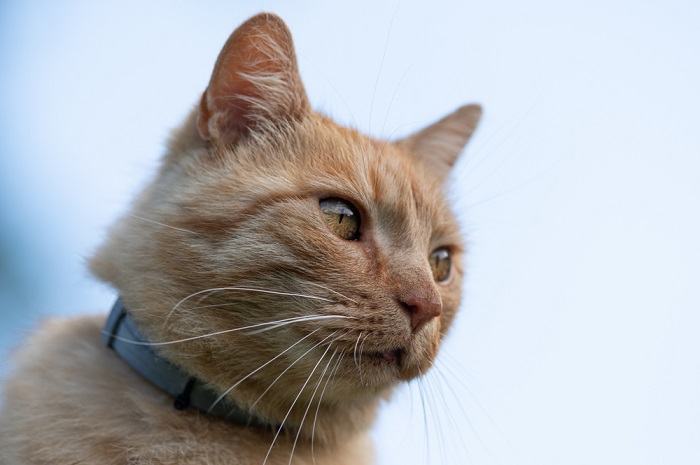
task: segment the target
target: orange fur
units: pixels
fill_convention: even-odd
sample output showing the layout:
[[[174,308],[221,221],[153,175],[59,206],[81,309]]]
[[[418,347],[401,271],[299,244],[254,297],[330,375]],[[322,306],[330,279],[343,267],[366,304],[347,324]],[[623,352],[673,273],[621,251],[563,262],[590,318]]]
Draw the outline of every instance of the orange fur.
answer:
[[[222,51],[199,106],[173,136],[159,175],[136,201],[130,214],[120,219],[90,265],[94,273],[117,289],[144,334],[152,341],[167,341],[301,315],[345,315],[353,318],[299,322],[252,335],[235,332],[159,347],[159,353],[220,392],[312,331],[312,336],[228,393],[229,399],[273,424],[281,423],[294,401],[282,435],[266,463],[287,464],[296,433],[299,437],[292,463],[310,464],[313,435],[316,464],[369,464],[372,454],[367,434],[380,400],[387,397],[396,383],[428,371],[460,303],[462,248],[459,229],[441,191],[445,175],[472,133],[481,112],[477,106],[466,106],[413,136],[395,143],[375,140],[338,125],[311,110],[299,77],[291,37],[284,23],[274,15],[262,14],[249,20],[234,32]],[[99,342],[100,316],[48,323],[29,340],[17,357],[17,370],[8,383],[0,433],[0,449],[6,464],[74,464],[261,464],[273,437],[272,433],[231,424],[194,412],[173,410],[170,399],[143,380]],[[362,239],[347,242],[332,234],[319,213],[319,198],[338,197],[354,203],[362,217]],[[320,403],[315,429],[308,417],[302,422],[322,370],[311,370],[328,363],[333,352],[339,363]],[[409,296],[441,303],[441,314],[414,332],[404,305]],[[434,283],[428,261],[430,252],[444,246],[452,252],[453,272],[448,282]],[[354,354],[362,338],[360,357],[402,348],[400,363],[388,364],[365,359],[358,369]],[[314,295],[326,300],[233,290],[200,293],[204,290],[232,286]],[[326,337],[333,343],[320,364],[326,346],[318,347],[294,364],[258,403],[258,396],[299,356]]]

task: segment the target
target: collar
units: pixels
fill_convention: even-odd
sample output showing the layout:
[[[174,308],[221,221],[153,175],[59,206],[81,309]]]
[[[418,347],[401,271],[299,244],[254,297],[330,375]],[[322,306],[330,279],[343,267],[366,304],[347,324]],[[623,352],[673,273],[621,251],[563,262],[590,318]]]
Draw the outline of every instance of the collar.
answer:
[[[271,425],[247,410],[233,404],[226,399],[217,402],[219,395],[204,382],[189,374],[156,353],[137,329],[135,322],[123,304],[122,299],[118,297],[109,315],[102,334],[102,341],[133,369],[149,382],[167,393],[174,398],[173,407],[178,410],[184,410],[191,407],[207,414],[222,418],[240,425],[270,428]]]

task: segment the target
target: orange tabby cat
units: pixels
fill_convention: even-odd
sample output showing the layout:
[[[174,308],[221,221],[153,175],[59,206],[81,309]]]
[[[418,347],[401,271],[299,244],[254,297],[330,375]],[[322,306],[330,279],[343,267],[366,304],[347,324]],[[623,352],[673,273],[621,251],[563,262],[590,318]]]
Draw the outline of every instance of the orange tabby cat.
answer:
[[[140,338],[110,332],[121,322],[102,330],[103,316],[50,321],[28,340],[16,357],[17,367],[6,386],[0,430],[2,464],[227,464],[371,464],[373,452],[368,435],[379,401],[387,397],[395,384],[428,371],[460,302],[463,252],[457,223],[442,193],[445,177],[474,129],[482,111],[475,105],[464,106],[418,133],[397,142],[378,141],[338,125],[310,108],[298,71],[290,33],[278,16],[260,13],[240,26],[225,43],[199,105],[173,136],[158,176],[114,228],[90,265],[95,274],[118,289],[125,309],[114,314],[130,321]],[[174,402],[160,368],[171,365],[192,380]],[[212,405],[191,405],[195,381],[201,393],[211,392]],[[237,413],[233,417],[212,414],[213,403]],[[130,349],[144,360],[133,362],[127,354]],[[102,331],[109,337],[107,347],[100,340]]]

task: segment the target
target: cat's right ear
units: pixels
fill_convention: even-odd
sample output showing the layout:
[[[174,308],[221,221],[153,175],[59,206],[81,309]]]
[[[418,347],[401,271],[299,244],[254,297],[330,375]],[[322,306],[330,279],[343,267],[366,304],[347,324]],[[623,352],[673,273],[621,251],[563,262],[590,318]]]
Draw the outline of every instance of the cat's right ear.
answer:
[[[298,69],[291,34],[284,22],[277,15],[263,13],[250,18],[232,33],[218,56],[209,84],[201,99],[197,121],[197,128],[201,138],[220,144],[233,144],[242,136],[262,125],[279,121],[300,119],[308,112],[310,107]]]
[[[440,179],[444,179],[447,175],[465,146],[475,131],[482,114],[481,106],[476,104],[465,105],[425,128],[401,140],[397,141],[397,145],[407,150],[413,157],[422,161],[429,170]]]

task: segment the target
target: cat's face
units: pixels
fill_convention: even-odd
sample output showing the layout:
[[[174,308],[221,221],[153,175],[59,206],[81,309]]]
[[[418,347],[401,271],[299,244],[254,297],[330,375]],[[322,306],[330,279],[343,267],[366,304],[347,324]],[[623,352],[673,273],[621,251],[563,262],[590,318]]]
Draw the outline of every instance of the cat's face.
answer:
[[[152,340],[170,340],[253,326],[247,330],[229,332],[163,348],[165,355],[222,390],[262,366],[240,386],[237,401],[249,405],[270,385],[270,404],[287,402],[307,379],[330,379],[325,398],[338,400],[373,395],[400,380],[415,377],[429,369],[460,302],[463,251],[458,226],[442,191],[446,174],[475,127],[480,113],[478,106],[467,106],[411,137],[395,143],[374,140],[340,126],[311,110],[298,75],[289,33],[279,18],[262,14],[241,25],[225,45],[201,103],[170,144],[170,151],[159,176],[134,207],[134,214],[123,221],[93,264],[98,274],[116,284],[143,330]]]

